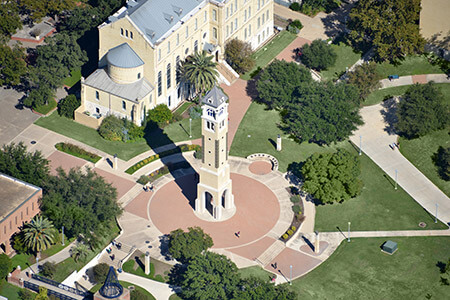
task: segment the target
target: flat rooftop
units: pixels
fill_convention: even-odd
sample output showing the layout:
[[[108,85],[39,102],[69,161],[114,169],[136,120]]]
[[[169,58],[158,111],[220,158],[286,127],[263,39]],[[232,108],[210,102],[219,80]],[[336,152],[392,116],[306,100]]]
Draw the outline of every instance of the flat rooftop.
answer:
[[[0,173],[0,223],[12,212],[19,206],[27,200],[34,194],[42,189],[14,178]]]

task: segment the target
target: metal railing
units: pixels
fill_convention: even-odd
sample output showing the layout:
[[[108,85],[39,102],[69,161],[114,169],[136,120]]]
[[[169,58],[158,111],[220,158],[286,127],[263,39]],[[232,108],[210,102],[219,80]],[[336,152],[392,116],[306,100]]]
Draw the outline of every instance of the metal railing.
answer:
[[[71,293],[85,297],[89,295],[89,292],[81,291],[75,288],[68,286],[56,281],[52,280],[48,278],[44,277],[34,274],[32,274],[32,278],[34,279],[56,287],[64,290]]]
[[[47,290],[47,295],[53,295],[57,297],[62,300],[77,300],[77,299],[72,297],[55,291],[50,289]],[[39,293],[39,288],[40,286],[31,282],[27,281],[24,282],[24,287],[35,292]],[[86,296],[83,297],[87,297],[87,294]]]

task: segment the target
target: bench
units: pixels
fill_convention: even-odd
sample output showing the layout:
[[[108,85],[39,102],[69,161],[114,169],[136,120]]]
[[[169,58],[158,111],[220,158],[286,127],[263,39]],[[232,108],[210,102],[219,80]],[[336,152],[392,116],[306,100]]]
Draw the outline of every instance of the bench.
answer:
[[[389,75],[388,78],[390,80],[395,79],[399,79],[399,75]]]
[[[274,157],[271,155],[263,153],[256,153],[248,156],[247,157],[248,160],[255,161],[261,160],[270,162],[272,165],[272,170],[278,171],[278,160]]]

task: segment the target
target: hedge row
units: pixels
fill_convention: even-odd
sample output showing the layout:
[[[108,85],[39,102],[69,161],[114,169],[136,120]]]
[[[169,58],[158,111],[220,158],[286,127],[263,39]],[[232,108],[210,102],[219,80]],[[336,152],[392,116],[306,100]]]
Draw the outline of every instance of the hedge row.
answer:
[[[144,185],[148,183],[149,182],[153,182],[157,179],[169,173],[178,169],[186,169],[191,167],[191,166],[188,162],[184,161],[183,162],[173,163],[175,164],[168,163],[167,166],[164,166],[159,169],[154,171],[148,175],[143,175],[136,181],[139,183]]]
[[[101,157],[93,153],[89,152],[78,146],[70,143],[64,143],[63,142],[55,144],[55,148],[58,150],[66,153],[86,160],[94,163],[98,162],[101,158]]]
[[[286,240],[296,232],[297,228],[295,226],[291,226],[286,232],[286,233],[282,235],[283,240]]]
[[[150,163],[166,156],[189,151],[197,151],[201,149],[202,148],[198,145],[190,145],[185,144],[178,146],[170,150],[164,151],[158,154],[155,154],[144,159],[135,164],[127,169],[125,172],[129,174],[133,174],[134,173],[141,168]]]

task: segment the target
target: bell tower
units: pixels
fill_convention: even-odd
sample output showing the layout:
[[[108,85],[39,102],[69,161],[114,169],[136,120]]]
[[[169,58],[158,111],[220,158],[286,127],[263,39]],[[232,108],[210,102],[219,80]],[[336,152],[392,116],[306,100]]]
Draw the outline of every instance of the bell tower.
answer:
[[[228,98],[216,85],[202,98],[202,150],[203,154],[202,159],[202,165],[199,172],[199,182],[197,192],[197,198],[195,202],[195,211],[199,214],[203,214],[208,212],[213,216],[215,220],[222,220],[225,215],[229,215],[235,212],[234,198],[232,194],[232,183],[230,177],[230,167],[228,163],[228,151],[227,147],[228,143]]]

